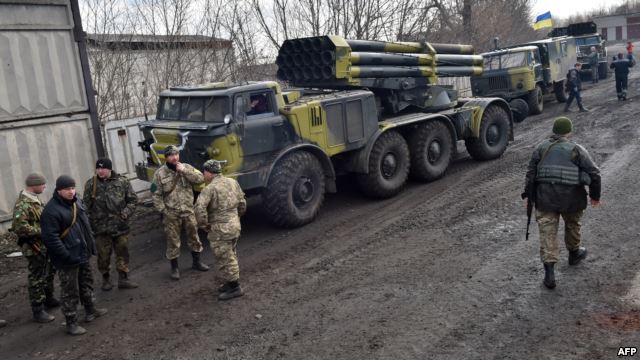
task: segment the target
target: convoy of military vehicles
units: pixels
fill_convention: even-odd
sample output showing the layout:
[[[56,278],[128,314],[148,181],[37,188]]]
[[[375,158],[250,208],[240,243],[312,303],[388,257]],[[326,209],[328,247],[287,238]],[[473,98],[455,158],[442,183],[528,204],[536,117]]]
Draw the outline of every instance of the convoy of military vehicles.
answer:
[[[215,83],[193,86],[173,87],[160,93],[156,119],[138,124],[144,138],[140,145],[148,159],[137,166],[138,179],[149,180],[164,161],[164,147],[175,144],[181,151],[181,160],[200,168],[207,159],[225,160],[223,174],[236,178],[247,195],[260,195],[265,211],[271,222],[279,226],[296,227],[312,221],[320,210],[326,192],[336,192],[336,176],[351,174],[364,194],[376,198],[388,198],[400,192],[409,177],[426,183],[443,177],[456,153],[458,141],[463,141],[470,156],[478,161],[500,158],[513,136],[513,121],[521,121],[530,113],[537,114],[543,111],[543,95],[554,92],[558,102],[566,101],[563,83],[566,72],[576,61],[576,43],[570,36],[556,37],[475,55],[473,47],[468,45],[409,42],[389,42],[345,39],[338,36],[321,36],[286,40],[281,46],[276,62],[278,66],[277,77],[292,88],[283,90],[278,82],[272,81],[237,84]],[[470,76],[474,98],[461,98],[451,86],[438,85],[438,76]]]

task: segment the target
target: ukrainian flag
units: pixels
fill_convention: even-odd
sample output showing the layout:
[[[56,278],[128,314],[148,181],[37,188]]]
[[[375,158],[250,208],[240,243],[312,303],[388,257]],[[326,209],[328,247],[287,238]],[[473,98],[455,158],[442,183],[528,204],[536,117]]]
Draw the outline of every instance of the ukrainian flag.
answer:
[[[534,30],[538,30],[543,28],[552,27],[553,27],[550,10],[547,12],[538,16],[537,17],[535,22],[533,25]]]

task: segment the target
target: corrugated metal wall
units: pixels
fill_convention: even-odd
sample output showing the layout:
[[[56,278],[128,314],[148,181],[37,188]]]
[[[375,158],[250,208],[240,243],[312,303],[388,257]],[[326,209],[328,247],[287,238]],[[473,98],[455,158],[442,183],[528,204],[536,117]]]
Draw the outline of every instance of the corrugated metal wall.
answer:
[[[20,189],[24,188],[24,179],[31,172],[40,170],[47,178],[49,187],[40,199],[48,200],[51,196],[56,176],[68,174],[75,178],[80,191],[85,180],[92,175],[96,149],[93,137],[77,44],[74,39],[73,29],[74,25],[69,0],[30,0],[16,1],[0,0],[0,155],[0,229],[6,229],[10,224],[13,204]]]

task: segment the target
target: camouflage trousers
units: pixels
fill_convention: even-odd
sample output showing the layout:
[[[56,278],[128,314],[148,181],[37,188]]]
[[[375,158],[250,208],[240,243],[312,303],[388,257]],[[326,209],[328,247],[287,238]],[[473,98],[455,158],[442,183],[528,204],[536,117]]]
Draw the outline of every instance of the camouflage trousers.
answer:
[[[239,281],[239,267],[237,253],[237,243],[239,238],[236,238],[228,240],[223,240],[217,239],[217,236],[211,231],[208,236],[212,250],[216,260],[220,274],[225,282],[235,281]]]
[[[101,274],[108,274],[110,271],[111,255],[114,250],[116,257],[116,271],[128,273],[129,271],[128,265],[129,265],[128,235],[113,236],[102,234],[95,237],[97,249],[97,261],[98,269]]]
[[[181,238],[181,231],[184,227],[186,233],[188,246],[192,252],[202,252],[203,248],[198,235],[196,218],[194,214],[184,216],[168,213],[164,213],[164,229],[166,236],[167,247],[166,252],[166,256],[168,260],[178,258],[180,254]]]
[[[536,220],[538,224],[540,236],[540,256],[543,263],[554,263],[558,261],[559,257],[559,248],[557,238],[557,233],[559,225],[559,218],[562,217],[565,224],[565,235],[564,239],[567,250],[572,251],[579,249],[581,241],[581,225],[580,221],[584,212],[583,210],[573,213],[568,213],[546,212],[536,210]]]
[[[52,297],[54,290],[54,284],[53,282],[56,271],[47,256],[42,255],[34,255],[30,256],[26,256],[28,263],[28,288],[29,298],[32,306],[35,306],[43,304],[47,297]]]
[[[59,270],[59,276],[61,288],[61,310],[65,317],[71,317],[76,318],[77,305],[79,301],[85,307],[93,305],[95,300],[93,289],[93,278],[90,263],[87,262],[76,267]]]

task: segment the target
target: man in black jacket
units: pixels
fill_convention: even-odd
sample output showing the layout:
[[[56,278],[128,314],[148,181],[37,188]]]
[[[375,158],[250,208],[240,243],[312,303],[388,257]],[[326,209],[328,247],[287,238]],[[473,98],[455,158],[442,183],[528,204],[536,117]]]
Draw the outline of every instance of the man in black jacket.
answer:
[[[77,324],[77,305],[79,300],[85,308],[85,321],[90,322],[106,313],[107,309],[96,309],[94,304],[93,281],[89,258],[96,253],[94,240],[83,203],[76,197],[75,180],[69,176],[63,175],[56,180],[56,187],[53,197],[44,208],[41,218],[41,226],[42,238],[52,262],[59,271],[61,290],[62,311],[66,319],[66,332],[71,335],[82,335],[87,331]]]
[[[525,189],[522,195],[524,200],[528,197],[532,186],[535,186],[535,197],[536,217],[540,234],[540,254],[545,270],[544,286],[552,290],[556,285],[554,271],[554,266],[559,257],[558,243],[556,239],[560,215],[565,223],[565,244],[569,252],[569,265],[575,265],[586,258],[587,252],[585,248],[581,246],[581,225],[580,221],[587,206],[587,193],[584,186],[588,185],[592,208],[600,205],[601,181],[600,172],[585,148],[567,139],[572,130],[572,121],[565,117],[560,117],[555,120],[553,128],[553,136],[539,145],[534,152],[528,166]]]
[[[574,68],[569,70],[566,77],[567,77],[565,84],[565,90],[569,92],[569,96],[567,100],[565,105],[564,112],[569,112],[569,109],[574,98],[575,98],[577,104],[580,112],[588,112],[589,110],[584,107],[582,103],[581,92],[581,82],[580,73],[582,65],[581,63],[576,63]]]
[[[630,56],[626,59],[621,52],[616,59],[615,57],[614,60],[610,65],[610,69],[614,69],[617,95],[618,100],[626,101],[627,94],[628,80],[629,68],[635,66],[635,60]]]

